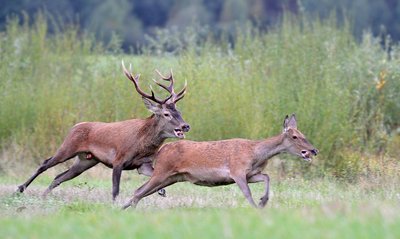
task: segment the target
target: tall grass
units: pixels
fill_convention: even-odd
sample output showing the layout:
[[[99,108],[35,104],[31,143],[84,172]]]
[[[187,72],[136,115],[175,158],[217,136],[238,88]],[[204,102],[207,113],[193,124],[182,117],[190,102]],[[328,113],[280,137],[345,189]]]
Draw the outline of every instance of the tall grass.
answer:
[[[296,112],[299,127],[320,151],[320,155],[313,167],[298,163],[289,163],[312,175],[332,174],[343,177],[369,172],[364,165],[380,171],[386,170],[379,160],[388,160],[393,164],[395,155],[386,154],[386,148],[397,142],[396,129],[400,124],[400,48],[395,44],[382,47],[379,40],[366,33],[361,42],[357,42],[348,25],[338,26],[332,21],[320,22],[287,17],[281,26],[266,33],[258,32],[250,27],[241,31],[235,38],[234,46],[209,39],[201,45],[188,41],[177,56],[144,54],[137,56],[116,54],[118,47],[114,44],[111,49],[98,42],[89,35],[81,34],[76,27],[64,27],[57,33],[49,35],[46,21],[40,16],[30,24],[26,21],[22,24],[15,20],[10,21],[6,30],[0,34],[0,73],[2,77],[0,83],[0,128],[1,156],[0,167],[7,172],[14,165],[20,169],[53,154],[72,125],[81,121],[115,121],[136,117],[144,118],[149,115],[130,82],[124,78],[120,65],[122,59],[133,64],[134,71],[141,74],[141,83],[143,87],[155,76],[154,68],[166,73],[172,67],[179,87],[183,85],[184,80],[188,80],[188,93],[178,106],[182,111],[184,119],[191,124],[192,130],[188,134],[188,139],[201,140],[214,140],[236,137],[259,139],[280,133],[284,115]],[[377,158],[378,162],[370,163],[369,158]]]

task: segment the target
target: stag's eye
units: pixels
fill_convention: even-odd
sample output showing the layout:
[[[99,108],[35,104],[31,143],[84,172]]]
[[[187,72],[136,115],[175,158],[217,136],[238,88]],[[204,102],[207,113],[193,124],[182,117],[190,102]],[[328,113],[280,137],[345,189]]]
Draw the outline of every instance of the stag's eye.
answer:
[[[293,139],[297,139],[299,137],[295,136],[292,136]]]
[[[170,117],[170,114],[168,113],[164,113],[165,118],[166,117]]]

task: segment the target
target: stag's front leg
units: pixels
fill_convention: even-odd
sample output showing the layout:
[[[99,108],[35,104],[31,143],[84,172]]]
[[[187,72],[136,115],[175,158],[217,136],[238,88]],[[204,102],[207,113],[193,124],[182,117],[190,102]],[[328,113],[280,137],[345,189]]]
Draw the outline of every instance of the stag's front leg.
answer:
[[[263,197],[261,199],[260,197],[259,207],[262,208],[266,205],[269,199],[269,185],[270,179],[268,175],[266,174],[260,174],[262,173],[254,175],[248,179],[249,184],[250,183],[254,183],[263,181],[265,184],[265,193]]]
[[[122,171],[123,168],[122,165],[117,165],[113,166],[112,178],[112,182],[113,186],[112,193],[113,200],[114,202],[119,193],[119,188]]]

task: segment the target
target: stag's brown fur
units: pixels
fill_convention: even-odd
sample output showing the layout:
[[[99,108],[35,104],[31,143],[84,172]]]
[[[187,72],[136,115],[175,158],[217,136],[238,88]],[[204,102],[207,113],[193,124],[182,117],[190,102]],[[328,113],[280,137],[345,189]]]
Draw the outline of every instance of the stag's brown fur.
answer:
[[[282,134],[263,140],[231,139],[227,140],[203,142],[186,141],[185,140],[167,144],[161,148],[159,152],[155,155],[155,166],[153,174],[149,181],[135,191],[133,198],[123,208],[129,207],[132,203],[136,205],[140,199],[153,193],[159,189],[177,182],[188,181],[196,185],[209,186],[216,186],[237,183],[247,199],[253,206],[257,206],[252,198],[248,183],[264,181],[265,185],[265,193],[259,204],[260,207],[264,207],[268,201],[269,195],[269,175],[262,173],[268,162],[268,159],[283,152],[287,152],[299,156],[310,162],[312,155],[317,155],[317,150],[309,143],[301,132],[297,130],[296,120],[293,114],[290,119],[286,117],[284,131]]]
[[[170,77],[161,77],[165,80],[171,82],[168,87],[161,84],[157,83],[171,94],[168,98],[162,101],[156,98],[152,91],[152,95],[148,95],[139,88],[138,82],[139,76],[134,77],[124,68],[125,75],[133,82],[138,93],[142,95],[145,105],[154,114],[146,119],[132,119],[124,121],[108,123],[98,122],[85,122],[79,123],[72,127],[61,146],[57,151],[54,156],[44,161],[34,174],[23,184],[18,187],[18,192],[23,192],[36,177],[48,169],[58,164],[66,161],[78,155],[78,157],[71,168],[57,176],[45,192],[45,196],[53,189],[62,183],[79,175],[86,170],[94,166],[100,162],[113,169],[113,173],[112,177],[113,183],[113,199],[115,199],[119,192],[119,186],[122,170],[129,170],[138,169],[139,173],[150,176],[153,170],[149,156],[153,155],[159,148],[166,138],[176,137],[177,138],[184,138],[184,132],[189,131],[189,126],[182,118],[180,113],[175,107],[175,103],[179,100],[183,98],[186,86],[180,93],[175,94],[173,87],[173,82],[172,71]]]

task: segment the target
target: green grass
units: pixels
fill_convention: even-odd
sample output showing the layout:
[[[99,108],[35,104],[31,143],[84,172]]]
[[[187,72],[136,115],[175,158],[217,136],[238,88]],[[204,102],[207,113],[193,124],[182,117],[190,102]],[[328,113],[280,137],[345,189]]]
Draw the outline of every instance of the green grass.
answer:
[[[0,209],[3,215],[0,219],[2,227],[2,238],[77,238],[89,237],[94,238],[125,237],[142,238],[259,238],[265,237],[276,238],[322,238],[368,238],[398,238],[400,234],[399,191],[394,187],[373,187],[377,185],[348,184],[329,179],[317,180],[288,179],[281,181],[272,181],[272,197],[266,208],[259,210],[251,208],[239,190],[235,185],[215,188],[199,187],[184,182],[167,188],[168,197],[164,198],[154,195],[144,198],[139,204],[137,209],[120,210],[119,208],[133,189],[143,182],[144,178],[130,175],[123,182],[122,194],[116,204],[111,203],[110,187],[107,181],[86,177],[79,178],[63,185],[54,191],[53,195],[44,200],[39,196],[47,183],[36,183],[24,195],[10,196],[11,191],[6,184],[1,184]],[[262,184],[253,184],[251,187],[256,199],[262,194]],[[86,182],[86,186],[79,186]]]
[[[34,220],[18,217],[14,219],[1,219],[3,230],[2,238],[55,238],[81,238],[85,237],[96,238],[109,238],[110,236],[118,238],[246,238],[321,238],[322,234],[324,238],[397,238],[400,234],[398,227],[400,222],[399,216],[392,219],[385,219],[378,210],[364,213],[362,217],[349,216],[348,213],[355,213],[361,209],[353,209],[347,212],[334,213],[328,216],[320,207],[304,213],[300,210],[282,210],[272,209],[258,212],[252,209],[197,209],[142,212],[123,212],[102,207],[93,207],[81,213],[82,208],[89,206],[78,205],[78,210],[68,206],[64,212],[54,215],[50,218],[39,217]]]

